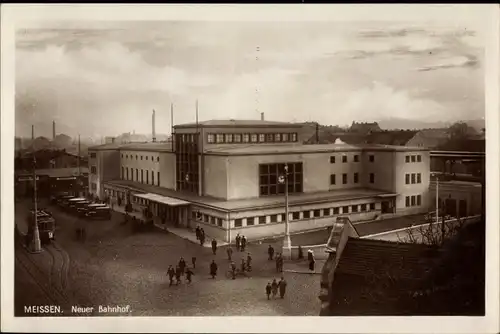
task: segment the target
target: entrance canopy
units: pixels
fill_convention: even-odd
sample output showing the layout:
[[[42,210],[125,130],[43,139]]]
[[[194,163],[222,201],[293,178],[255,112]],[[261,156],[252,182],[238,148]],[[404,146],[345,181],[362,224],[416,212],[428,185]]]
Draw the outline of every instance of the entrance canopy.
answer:
[[[398,195],[394,193],[389,193],[391,194],[383,194],[377,195],[377,197],[382,198],[388,198],[395,197]]]
[[[140,198],[159,203],[168,205],[169,206],[177,206],[188,205],[191,203],[186,201],[185,201],[174,198],[151,193],[148,193],[144,194],[136,194],[133,196]]]

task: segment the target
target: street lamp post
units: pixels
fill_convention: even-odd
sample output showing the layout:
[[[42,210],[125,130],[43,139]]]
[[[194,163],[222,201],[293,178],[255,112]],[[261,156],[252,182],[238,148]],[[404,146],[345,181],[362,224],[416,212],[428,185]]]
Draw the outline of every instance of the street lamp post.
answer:
[[[289,227],[289,218],[288,187],[288,166],[289,165],[285,164],[284,169],[284,175],[279,176],[279,183],[285,185],[285,237],[284,235],[282,254],[284,258],[291,259],[291,243]]]
[[[38,209],[37,200],[38,202],[37,195],[37,182],[36,167],[36,163],[35,152],[33,152],[33,184],[34,202],[33,233],[30,248],[30,253],[39,253],[42,251],[41,244],[40,236],[39,232],[37,214]]]

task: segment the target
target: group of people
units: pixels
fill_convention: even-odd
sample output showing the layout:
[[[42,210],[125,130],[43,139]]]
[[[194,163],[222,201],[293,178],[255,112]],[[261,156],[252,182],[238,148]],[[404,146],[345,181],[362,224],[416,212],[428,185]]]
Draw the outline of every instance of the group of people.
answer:
[[[169,277],[169,282],[170,282],[169,286],[172,286],[174,283],[174,276],[176,281],[176,285],[179,285],[181,282],[181,277],[186,276],[186,279],[189,284],[192,282],[192,277],[194,273],[187,265],[183,257],[181,257],[178,264],[177,265],[174,270],[173,265],[169,265],[169,267],[167,271],[167,273]],[[192,260],[193,270],[195,267],[196,261],[196,257],[193,257]]]
[[[240,236],[240,234],[238,233],[235,238],[236,247],[237,251],[239,251],[244,252],[246,248],[247,242],[247,240],[245,236]]]
[[[276,279],[273,279],[272,284],[270,281],[266,286],[266,291],[267,299],[269,300],[272,293],[273,299],[274,297],[275,299],[279,289],[280,298],[282,298],[283,299],[286,292],[286,289],[287,283],[283,276],[282,276],[280,281],[276,283]]]
[[[274,259],[276,263],[276,271],[279,272],[283,272],[283,267],[284,261],[283,257],[281,253],[277,253],[275,257],[274,255],[275,253],[274,247],[273,249],[272,245],[269,245],[268,250],[268,260],[271,261]]]
[[[199,240],[201,246],[203,246],[206,240],[205,233],[204,229],[197,226],[196,229],[196,236],[197,240]],[[213,242],[212,243],[213,245]],[[214,253],[215,255],[215,252]]]

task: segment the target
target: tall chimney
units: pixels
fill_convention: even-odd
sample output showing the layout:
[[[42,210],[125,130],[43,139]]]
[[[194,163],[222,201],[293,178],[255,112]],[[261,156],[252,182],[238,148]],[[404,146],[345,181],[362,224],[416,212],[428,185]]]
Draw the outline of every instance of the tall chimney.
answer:
[[[264,121],[264,112],[261,112],[261,121]]]
[[[153,108],[152,119],[152,141],[155,142],[156,142],[155,124],[155,111]]]
[[[319,123],[316,123],[316,144],[319,144]]]
[[[32,133],[31,136],[33,142],[35,138],[34,135],[34,125],[32,125]]]
[[[53,134],[53,140],[55,140],[56,136],[56,124],[54,120],[53,123],[53,130],[52,128],[53,132],[52,130]]]

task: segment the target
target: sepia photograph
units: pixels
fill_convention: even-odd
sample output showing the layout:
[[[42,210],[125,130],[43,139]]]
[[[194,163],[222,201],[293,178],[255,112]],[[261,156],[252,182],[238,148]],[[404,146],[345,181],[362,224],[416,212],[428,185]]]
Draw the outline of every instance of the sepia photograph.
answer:
[[[475,5],[458,5],[438,12],[450,15],[403,15],[396,19],[362,17],[350,19],[291,19],[254,15],[249,19],[184,14],[178,19],[171,15],[108,19],[71,16],[16,21],[12,28],[12,123],[2,136],[12,139],[10,173],[2,167],[2,180],[10,178],[8,186],[2,187],[2,213],[7,204],[12,215],[2,234],[12,242],[1,250],[12,260],[12,315],[16,321],[44,318],[104,318],[183,317],[186,323],[192,317],[274,317],[334,319],[338,317],[485,317],[487,313],[487,230],[492,232],[486,208],[498,205],[498,197],[487,201],[488,187],[499,188],[487,178],[487,131],[498,131],[487,111],[487,60],[493,25],[485,24],[490,18]],[[232,324],[226,331],[246,330]],[[323,11],[335,11],[335,5],[326,5]]]

